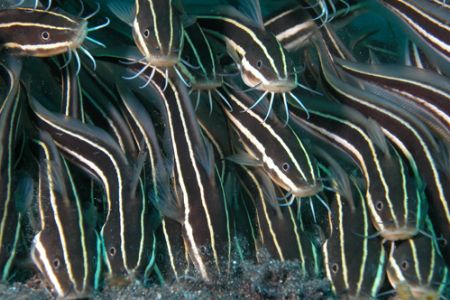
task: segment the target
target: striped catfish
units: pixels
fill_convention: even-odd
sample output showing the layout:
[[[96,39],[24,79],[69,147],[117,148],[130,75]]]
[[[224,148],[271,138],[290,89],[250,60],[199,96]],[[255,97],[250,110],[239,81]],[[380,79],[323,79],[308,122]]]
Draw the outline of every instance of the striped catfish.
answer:
[[[305,10],[304,6],[299,5],[293,8],[286,9],[264,22],[264,26],[266,30],[274,34],[277,39],[287,51],[294,51],[308,44],[308,40],[314,32],[318,30],[318,27],[309,13]]]
[[[284,127],[280,120],[273,115],[264,122],[264,118],[261,113],[261,109],[251,110],[247,109],[252,105],[253,100],[250,96],[237,90],[224,88],[224,92],[227,96],[233,110],[232,111],[224,107],[225,114],[231,123],[234,130],[238,133],[241,142],[247,154],[242,158],[243,154],[238,154],[234,160],[242,164],[246,164],[263,166],[265,170],[273,181],[289,193],[294,197],[305,197],[314,195],[320,191],[322,187],[318,180],[316,167],[314,158],[310,155],[309,151],[295,133],[289,128]]]
[[[134,93],[121,84],[118,84],[118,90],[122,100],[122,109],[132,129],[136,142],[145,144],[149,153],[148,168],[144,170],[145,174],[144,178],[146,182],[146,194],[151,202],[158,208],[165,203],[172,203],[175,196],[171,190],[169,190],[171,177],[168,160],[162,153],[149,111],[151,108],[148,103],[140,102]],[[191,265],[189,258],[189,253],[186,247],[182,234],[182,225],[178,222],[166,216],[159,216],[161,224],[157,229],[155,234],[156,238],[159,242],[155,250],[157,254],[155,258],[155,270],[161,273],[165,281],[169,281],[172,279],[178,279],[187,274]],[[141,98],[153,97],[156,95],[151,95],[143,94]],[[172,212],[177,215],[177,210],[175,207]]]
[[[64,53],[68,53],[69,57],[67,63],[71,61],[73,53],[77,62],[77,74],[81,67],[78,48],[91,60],[95,69],[95,60],[86,48],[82,44],[86,40],[103,47],[105,46],[96,40],[88,36],[88,33],[104,27],[109,24],[109,19],[103,24],[89,29],[87,20],[92,16],[84,18],[79,18],[73,17],[66,13],[61,11],[54,11],[26,8],[18,8],[14,9],[0,10],[0,17],[1,21],[0,28],[0,38],[1,42],[0,47],[7,50],[11,54],[23,56],[49,57]]]
[[[203,30],[198,23],[194,23],[184,29],[185,41],[182,55],[183,61],[177,64],[177,68],[191,89],[189,93],[196,93],[197,107],[200,100],[201,93],[206,92],[209,98],[210,106],[212,106],[212,93],[215,92],[220,96],[224,98],[217,89],[219,87],[223,85],[223,79],[221,74],[221,68],[216,54],[211,44],[208,40]]]
[[[309,43],[309,38],[318,31],[326,31],[333,26],[333,23],[330,24],[331,20],[337,17],[345,16],[347,19],[351,19],[350,13],[357,12],[360,10],[362,5],[355,1],[334,1],[321,0],[317,1],[298,1],[303,3],[293,8],[289,7],[285,9],[265,22],[266,29],[274,33],[278,39],[287,50],[297,50],[301,47]],[[335,21],[334,23],[340,24]]]
[[[17,247],[21,232],[21,225],[22,213],[14,202],[21,201],[15,193],[14,172],[18,157],[16,148],[20,134],[21,106],[21,101],[19,83],[19,77],[21,66],[17,61],[10,61],[5,66],[2,62],[0,70],[3,86],[6,86],[5,96],[0,105],[0,138],[1,142],[0,151],[0,264],[1,280],[5,281],[9,279],[10,274],[16,255]]]
[[[85,99],[85,108],[86,114],[90,116],[95,125],[107,130],[119,144],[122,151],[132,158],[137,158],[139,154],[139,150],[133,138],[132,132],[126,120],[117,106],[120,101],[115,93],[114,88],[107,85],[106,79],[113,71],[109,69],[102,63],[100,63],[97,72],[93,72],[85,68],[80,77],[80,81],[82,89],[82,94]]]
[[[348,18],[347,14],[354,11],[358,11],[362,6],[355,1],[345,1],[345,7],[337,7],[342,1],[336,1],[336,3],[329,1],[331,5],[331,12],[325,0],[320,0],[309,6],[299,5],[292,7],[287,7],[274,15],[268,17],[264,24],[265,30],[272,32],[287,51],[295,51],[307,45],[311,36],[319,30],[323,31],[332,26],[329,22],[338,15],[344,15]],[[320,12],[315,12],[315,9],[320,10]],[[300,1],[303,2],[312,2],[310,1]]]
[[[143,73],[145,81],[152,75],[151,85],[158,96],[164,107],[163,115],[166,122],[171,144],[166,146],[165,152],[173,157],[173,185],[175,196],[173,203],[163,202],[159,205],[163,215],[169,216],[182,224],[183,235],[191,260],[199,273],[204,280],[210,281],[220,272],[224,271],[224,262],[228,262],[229,246],[230,248],[229,229],[225,204],[219,192],[215,176],[213,151],[209,143],[202,138],[191,101],[184,86],[174,79],[165,77],[163,72],[156,70],[154,74]],[[167,89],[163,89],[167,81]]]
[[[80,298],[87,297],[98,287],[99,275],[101,264],[101,242],[92,224],[86,218],[83,211],[83,207],[68,166],[59,153],[51,137],[47,132],[41,131],[38,138],[35,142],[39,149],[39,171],[38,198],[38,207],[40,219],[40,229],[33,240],[31,252],[31,256],[34,263],[49,284],[56,295],[63,298]]]
[[[227,168],[227,157],[232,155],[232,145],[229,128],[229,124],[220,107],[210,110],[207,105],[201,105],[200,103],[196,110],[197,119],[203,134],[210,142],[213,147],[216,161],[216,165],[220,177],[224,179],[228,169]]]
[[[187,249],[190,259],[199,272],[203,279],[208,280],[219,272],[223,271],[223,262],[228,260],[230,256],[230,246],[229,218],[224,201],[218,194],[219,190],[216,182],[212,148],[201,136],[195,114],[191,114],[192,104],[190,98],[184,94],[184,88],[178,86],[174,81],[158,70],[143,71],[140,79],[150,84],[154,89],[153,93],[145,93],[145,98],[155,98],[152,104],[162,111],[163,117],[169,125],[166,129],[163,150],[175,164],[172,168],[173,184],[175,197],[168,197],[155,205],[161,210],[164,219],[162,226],[162,234],[166,243],[164,251],[168,252],[170,263],[170,272],[176,278],[188,271],[189,263],[177,248]],[[181,138],[181,145],[186,144],[194,150],[192,154],[198,160],[192,165],[181,160],[185,153],[176,142],[170,142]],[[177,234],[180,228],[168,217],[181,223],[185,246],[181,246],[178,238],[170,235]],[[181,120],[167,112],[172,107],[183,110],[185,115]],[[197,186],[186,189],[187,182],[180,176],[186,176],[199,180]],[[200,211],[205,216],[193,222],[189,210]],[[183,131],[193,135],[189,138],[185,135],[178,135],[178,130],[173,130],[181,126],[186,127]],[[129,66],[134,71],[140,67],[140,62]],[[192,203],[194,209],[186,207],[187,203]],[[142,88],[140,92],[146,92]],[[193,230],[194,234],[188,232]]]
[[[429,53],[429,58],[437,62],[445,73],[449,73],[450,53],[450,28],[448,21],[450,18],[450,8],[446,5],[439,4],[434,1],[416,0],[412,1],[400,0],[378,0],[381,4],[393,12],[412,34],[415,42],[419,43],[419,46],[423,46],[423,49]]]
[[[61,107],[60,111],[68,118],[73,118],[81,120],[84,120],[84,112],[82,92],[79,79],[76,73],[76,69],[73,63],[69,63],[65,69],[64,67],[61,71]]]
[[[440,166],[439,150],[436,146],[429,132],[422,124],[394,105],[390,105],[388,100],[373,94],[357,88],[337,77],[332,67],[337,68],[329,56],[327,46],[318,39],[315,41],[320,56],[321,71],[329,92],[342,103],[352,107],[379,123],[384,134],[388,139],[407,159],[414,173],[418,176],[422,177],[425,183],[425,191],[429,204],[429,211],[436,230],[438,234],[443,234],[446,240],[450,240],[450,209],[449,204],[450,194],[450,177]],[[443,247],[443,254],[448,262],[450,259],[450,243]]]
[[[450,279],[448,267],[445,263],[443,258],[436,244],[435,237],[423,236],[418,236],[411,239],[397,243],[391,243],[389,257],[387,265],[387,277],[399,296],[403,293],[408,293],[410,299],[441,299],[448,295]]]
[[[331,224],[331,234],[324,244],[322,248],[324,259],[324,264],[327,278],[331,281],[333,291],[339,298],[352,299],[371,299],[375,298],[384,281],[385,273],[386,254],[381,240],[377,238],[368,238],[376,232],[370,222],[369,213],[364,194],[353,181],[352,186],[355,210],[352,210],[347,198],[342,197],[339,193],[335,193],[331,202],[329,217]]]
[[[256,23],[242,15],[236,10],[230,7],[215,8],[213,13],[198,15],[197,20],[206,32],[224,41],[227,47],[227,51],[238,67],[242,78],[245,84],[252,89],[258,90],[263,92],[261,96],[254,102],[254,108],[267,94],[271,94],[271,101],[272,103],[276,94],[281,94],[287,111],[287,101],[286,94],[290,95],[293,99],[301,104],[300,100],[290,92],[297,86],[307,89],[310,89],[298,83],[297,72],[294,63],[274,35],[264,29],[263,23]],[[270,106],[267,116],[270,112]]]
[[[153,245],[153,238],[146,209],[147,205],[142,187],[139,183],[140,168],[139,163],[133,163],[128,160],[117,143],[105,132],[97,127],[85,124],[77,120],[65,118],[61,115],[55,114],[49,111],[34,99],[30,99],[30,104],[33,110],[38,128],[48,131],[54,140],[60,151],[76,165],[83,169],[102,184],[106,197],[106,219],[101,230],[101,235],[103,246],[103,254],[107,269],[107,280],[112,284],[125,284],[135,279],[139,279],[151,261]]]
[[[234,174],[237,168],[227,158],[233,154],[233,137],[231,132],[229,123],[220,106],[216,106],[212,111],[207,105],[199,105],[196,111],[197,119],[202,131],[203,136],[207,138],[213,147],[215,156],[215,165],[217,176],[221,186],[224,197],[226,200],[228,217],[230,221],[231,234],[233,241],[233,255],[237,255],[242,260],[255,258],[253,247],[256,240],[254,232],[253,224],[250,217],[251,213],[248,208],[249,204],[240,196],[241,190],[238,185],[238,179]]]
[[[180,57],[184,41],[184,30],[180,14],[180,9],[176,7],[172,0],[135,0],[134,6],[127,1],[113,0],[115,1],[109,1],[108,6],[117,17],[132,27],[132,32],[135,44],[139,49],[146,64],[146,68],[151,66],[161,68],[173,67],[180,61]]]
[[[365,197],[373,224],[383,238],[389,240],[406,239],[418,233],[423,224],[423,219],[426,209],[426,203],[421,193],[420,186],[415,177],[411,175],[407,165],[396,150],[381,136],[367,133],[364,127],[368,120],[362,115],[356,111],[344,106],[331,105],[327,103],[314,101],[310,106],[309,120],[304,114],[300,116],[301,112],[298,108],[298,115],[291,116],[296,124],[305,129],[315,136],[351,156],[360,169],[364,176],[366,187]],[[373,122],[370,126],[378,127],[377,123]],[[376,143],[373,139],[381,141]],[[378,135],[382,134],[380,129]]]
[[[336,59],[336,62],[349,74],[367,82],[375,84],[377,94],[387,92],[400,96],[392,101],[397,101],[398,105],[408,110],[422,120],[432,130],[443,139],[450,143],[450,80],[445,77],[430,71],[417,69],[416,68],[399,66],[392,67],[388,65],[368,65]]]
[[[172,202],[173,195],[169,189],[170,185],[170,172],[167,160],[162,153],[152,119],[145,104],[141,103],[133,92],[122,84],[117,84],[117,88],[121,99],[121,110],[123,111],[128,123],[132,129],[133,135],[138,145],[144,146],[148,156],[148,168],[145,169],[144,181],[146,186],[145,190],[149,200],[157,206],[164,202]],[[163,250],[168,257],[171,263],[169,265],[176,279],[182,274],[179,265],[183,265],[185,261],[183,256],[173,254],[178,250],[173,247],[185,248],[181,242],[177,244],[173,240],[177,240],[177,236],[170,236],[169,233],[181,235],[181,227],[172,220],[166,217],[162,217],[160,230],[164,244]]]
[[[248,195],[252,202],[249,206],[255,210],[255,231],[257,231],[257,248],[265,248],[275,258],[281,261],[292,260],[299,261],[303,272],[312,276],[318,276],[321,272],[320,251],[314,243],[309,233],[301,230],[298,225],[296,213],[292,206],[280,207],[276,197],[277,196],[275,188],[270,180],[265,173],[262,168],[254,168],[242,167],[239,173],[241,184],[243,189]]]
[[[204,188],[200,182],[198,186],[199,190],[195,187],[183,196],[183,189],[175,188],[175,198],[168,197],[159,202],[154,202],[161,211],[164,217],[160,234],[165,240],[166,247],[162,250],[168,252],[170,268],[165,273],[176,278],[186,273],[189,264],[182,254],[187,252],[195,266],[204,269],[198,269],[202,277],[208,280],[210,276],[217,273],[217,266],[221,269],[219,258],[229,257],[229,236],[227,216],[224,207],[215,212],[217,206],[222,207],[223,203],[216,200],[216,193],[217,189],[214,174],[214,167],[210,168],[212,161],[206,160],[209,155],[195,155],[198,159],[193,170],[189,170],[190,164],[178,162],[185,175],[195,171],[207,180]],[[145,102],[156,100],[150,103],[163,113],[167,119],[172,116],[166,114],[167,104],[177,100],[179,94],[178,89],[184,89],[175,85],[162,71],[155,69],[143,71],[140,77],[146,85],[151,84],[155,89],[139,89],[140,93],[144,93],[144,98],[150,99]],[[171,137],[179,131],[169,131],[180,124],[187,127],[189,132],[193,132],[194,136],[199,135],[195,114],[187,119],[183,118],[182,122],[176,119],[167,122],[174,125],[166,128],[168,136],[165,140],[163,149],[167,156],[173,156]],[[201,209],[206,211],[203,219],[197,224],[187,217],[185,222],[183,209],[181,202],[197,201],[197,199],[201,200],[195,204],[195,210]],[[179,231],[181,222],[185,246],[188,252],[178,251],[181,247],[179,239],[175,236]],[[201,201],[206,204],[205,190],[211,193],[212,208],[200,205]],[[203,151],[203,140],[199,139],[200,147],[190,141],[184,141],[196,151]],[[193,108],[189,97],[185,96],[181,101],[188,111]],[[188,236],[184,224],[189,228],[193,225],[195,234],[199,231],[198,235]],[[129,66],[132,71],[140,70],[142,63],[135,63]],[[177,149],[183,153],[177,153],[178,157],[185,154],[184,150]],[[211,236],[212,243],[208,241],[207,232]],[[222,217],[226,218],[222,223],[218,222]],[[169,97],[163,95],[170,90]],[[178,224],[167,218],[171,218],[179,222]],[[225,254],[215,255],[222,250]],[[183,188],[186,183],[180,179]],[[213,218],[216,212],[220,217]],[[188,241],[186,235],[193,240]],[[178,176],[175,169],[175,179]],[[228,243],[224,246],[219,246],[223,243]],[[209,146],[205,151],[210,152]],[[184,200],[177,199],[185,196]],[[225,239],[218,239],[218,237],[225,237]],[[167,80],[167,89],[164,88]],[[185,208],[188,213],[190,208]],[[199,247],[202,253],[198,253]]]

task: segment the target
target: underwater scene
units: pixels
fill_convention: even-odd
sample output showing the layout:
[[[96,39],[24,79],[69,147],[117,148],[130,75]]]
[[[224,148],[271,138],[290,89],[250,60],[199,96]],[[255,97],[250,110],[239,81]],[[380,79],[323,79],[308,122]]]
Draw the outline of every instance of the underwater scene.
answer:
[[[450,2],[441,0],[0,0],[0,299],[418,299],[431,300],[450,299]]]

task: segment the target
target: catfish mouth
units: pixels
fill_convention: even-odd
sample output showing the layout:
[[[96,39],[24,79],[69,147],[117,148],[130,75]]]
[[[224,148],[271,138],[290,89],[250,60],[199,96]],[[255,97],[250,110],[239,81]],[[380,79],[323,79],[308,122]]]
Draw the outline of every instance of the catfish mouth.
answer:
[[[222,86],[222,81],[218,79],[209,80],[207,79],[203,79],[201,80],[197,80],[194,82],[192,82],[192,88],[196,90],[204,90],[208,91],[209,90],[213,90],[218,88]]]
[[[83,20],[84,21],[81,21],[80,25],[77,31],[78,32],[74,39],[74,40],[70,47],[71,49],[75,49],[80,47],[84,41],[87,36],[88,30],[87,25],[88,25],[87,21]]]
[[[162,55],[157,55],[153,54],[148,57],[147,58],[147,62],[148,60],[149,64],[155,67],[165,68],[172,67],[179,63],[180,59],[178,53],[171,53],[167,55],[160,54]]]
[[[292,91],[296,86],[296,85],[295,81],[287,79],[272,81],[269,82],[261,85],[260,89],[268,92],[275,93],[286,93]]]
[[[291,194],[299,198],[308,197],[314,196],[322,190],[322,186],[319,182],[315,182],[315,183],[309,185],[305,184],[301,186],[295,187],[295,189],[291,189]]]
[[[380,231],[380,235],[386,240],[392,241],[403,240],[408,239],[414,236],[418,233],[418,229],[416,227],[410,226],[405,225],[404,227],[395,227],[395,226],[384,228]]]
[[[252,75],[251,73],[243,71],[241,74],[241,76],[245,84],[250,87],[254,87],[254,89],[266,92],[273,93],[287,93],[291,91],[296,88],[297,84],[294,79],[287,78],[281,79],[267,80],[264,82]]]

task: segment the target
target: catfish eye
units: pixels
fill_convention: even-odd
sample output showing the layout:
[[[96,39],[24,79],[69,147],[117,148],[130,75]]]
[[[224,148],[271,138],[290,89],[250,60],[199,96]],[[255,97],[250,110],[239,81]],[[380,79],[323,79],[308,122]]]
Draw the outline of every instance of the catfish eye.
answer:
[[[149,29],[145,29],[143,33],[144,37],[147,38],[150,36],[150,30]]]
[[[384,208],[384,205],[382,201],[378,201],[377,203],[376,201],[376,208],[379,212],[380,211]]]
[[[115,256],[117,251],[116,252],[116,248],[115,247],[112,247],[109,249],[109,253],[111,256]]]
[[[405,260],[401,262],[401,268],[403,271],[407,271],[409,267],[409,262],[406,260]]]
[[[289,163],[286,162],[282,164],[282,168],[284,171],[288,171],[290,168],[290,167]]]
[[[52,262],[53,266],[55,269],[59,269],[60,265],[60,260],[57,258],[55,258]]]
[[[47,40],[50,38],[50,33],[47,31],[43,31],[41,34],[41,38],[46,41]]]
[[[335,263],[335,265],[334,263],[331,267],[332,272],[336,274],[339,270],[339,265]]]
[[[257,68],[260,69],[261,68],[263,64],[262,60],[258,60],[256,63]]]

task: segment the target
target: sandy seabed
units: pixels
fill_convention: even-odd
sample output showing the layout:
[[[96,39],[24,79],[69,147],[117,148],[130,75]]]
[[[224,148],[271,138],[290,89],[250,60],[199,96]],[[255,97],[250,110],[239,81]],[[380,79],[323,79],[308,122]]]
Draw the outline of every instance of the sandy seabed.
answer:
[[[209,284],[191,277],[170,284],[145,286],[136,284],[125,287],[106,287],[94,294],[92,298],[104,300],[129,299],[308,299],[312,300],[327,299],[334,299],[329,283],[326,279],[306,278],[303,274],[297,262],[284,262],[270,259],[262,263],[257,264],[245,262],[235,268],[231,275],[218,279],[214,284]],[[41,300],[53,298],[49,292],[43,288],[32,288],[30,282],[24,283],[15,282],[9,285],[5,284],[0,284],[0,299],[22,300],[26,299]]]

